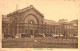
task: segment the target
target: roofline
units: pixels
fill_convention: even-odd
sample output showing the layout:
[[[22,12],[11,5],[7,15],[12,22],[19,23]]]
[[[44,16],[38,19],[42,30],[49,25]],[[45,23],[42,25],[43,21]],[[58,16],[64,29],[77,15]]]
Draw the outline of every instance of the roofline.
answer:
[[[30,5],[29,7],[24,8],[20,10],[15,11],[9,14],[6,15],[9,16],[10,16],[15,14],[24,12],[25,10],[23,9],[26,9],[27,12],[29,9],[34,9],[38,14],[39,12],[40,16],[44,17],[43,14],[40,13],[37,9],[32,6],[34,5]]]

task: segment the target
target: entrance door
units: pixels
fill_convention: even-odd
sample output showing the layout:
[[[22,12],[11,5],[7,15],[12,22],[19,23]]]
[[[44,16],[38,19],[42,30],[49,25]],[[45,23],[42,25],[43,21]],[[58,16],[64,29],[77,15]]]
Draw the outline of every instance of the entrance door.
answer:
[[[33,35],[33,30],[30,30],[30,34]]]

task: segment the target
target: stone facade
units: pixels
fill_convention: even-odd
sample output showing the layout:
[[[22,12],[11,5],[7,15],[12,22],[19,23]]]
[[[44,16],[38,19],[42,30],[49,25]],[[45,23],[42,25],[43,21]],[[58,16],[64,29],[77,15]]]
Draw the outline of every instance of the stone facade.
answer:
[[[61,23],[54,22],[56,21],[49,20],[45,20],[43,14],[41,14],[36,8],[35,9],[32,5],[28,7],[20,10],[15,11],[9,14],[6,15],[8,16],[3,16],[1,17],[6,17],[6,19],[3,18],[2,21],[2,31],[3,35],[6,33],[13,36],[19,36],[20,37],[22,33],[24,33],[32,35],[37,34],[35,33],[42,34],[49,34],[60,35],[58,36],[63,35],[64,35],[64,36],[68,34],[75,34],[73,33],[78,34],[78,29],[77,31],[78,27],[79,26],[73,26],[72,23],[64,23],[64,21],[61,22],[61,19],[60,22]]]

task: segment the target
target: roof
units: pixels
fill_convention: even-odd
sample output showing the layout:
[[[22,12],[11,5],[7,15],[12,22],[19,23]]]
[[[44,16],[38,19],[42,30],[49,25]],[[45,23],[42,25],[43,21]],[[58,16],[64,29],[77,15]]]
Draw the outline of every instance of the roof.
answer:
[[[7,18],[7,15],[2,15],[2,19],[5,18]]]
[[[78,25],[78,19],[70,21],[72,23]]]
[[[6,15],[2,15],[2,22],[9,22],[10,21]]]
[[[18,13],[23,13],[21,12],[27,11],[31,9],[34,9],[38,14],[39,12],[40,16],[44,17],[43,14],[40,13],[37,9],[32,6],[34,5],[31,5],[23,9],[15,11],[7,15],[8,16]]]
[[[58,23],[57,22],[52,20],[48,20],[44,19],[44,24],[47,23],[45,24],[54,25],[58,25]]]
[[[68,22],[68,20],[66,19],[61,19],[57,22],[61,23]]]

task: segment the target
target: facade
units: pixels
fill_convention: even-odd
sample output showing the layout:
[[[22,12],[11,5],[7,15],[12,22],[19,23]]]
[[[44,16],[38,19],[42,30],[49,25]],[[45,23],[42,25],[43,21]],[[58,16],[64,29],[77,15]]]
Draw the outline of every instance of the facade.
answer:
[[[64,36],[68,34],[70,34],[72,33],[73,35],[74,30],[72,29],[68,29],[69,24],[71,27],[75,27],[70,23],[68,24],[67,22],[66,24],[62,22],[59,23],[51,20],[45,20],[43,14],[42,14],[35,8],[31,5],[30,6],[21,10],[18,10],[13,12],[9,14],[6,15],[8,16],[3,15],[2,18],[2,31],[3,37],[6,33],[14,37],[16,36],[21,37],[21,34],[25,33],[30,35],[41,34],[52,34],[57,35],[61,36],[59,35],[64,35]],[[75,29],[75,34],[76,34],[78,30],[77,29],[78,27],[73,28]],[[71,31],[71,33],[70,32],[67,31]],[[67,26],[66,28],[64,27]]]
[[[69,23],[68,21],[63,19],[62,22],[60,19],[59,25],[61,29],[60,28],[61,32],[60,30],[61,34],[63,34],[65,36],[77,36],[78,34],[78,23],[77,25],[78,21],[78,20],[76,20],[77,22],[76,23],[71,21]]]

